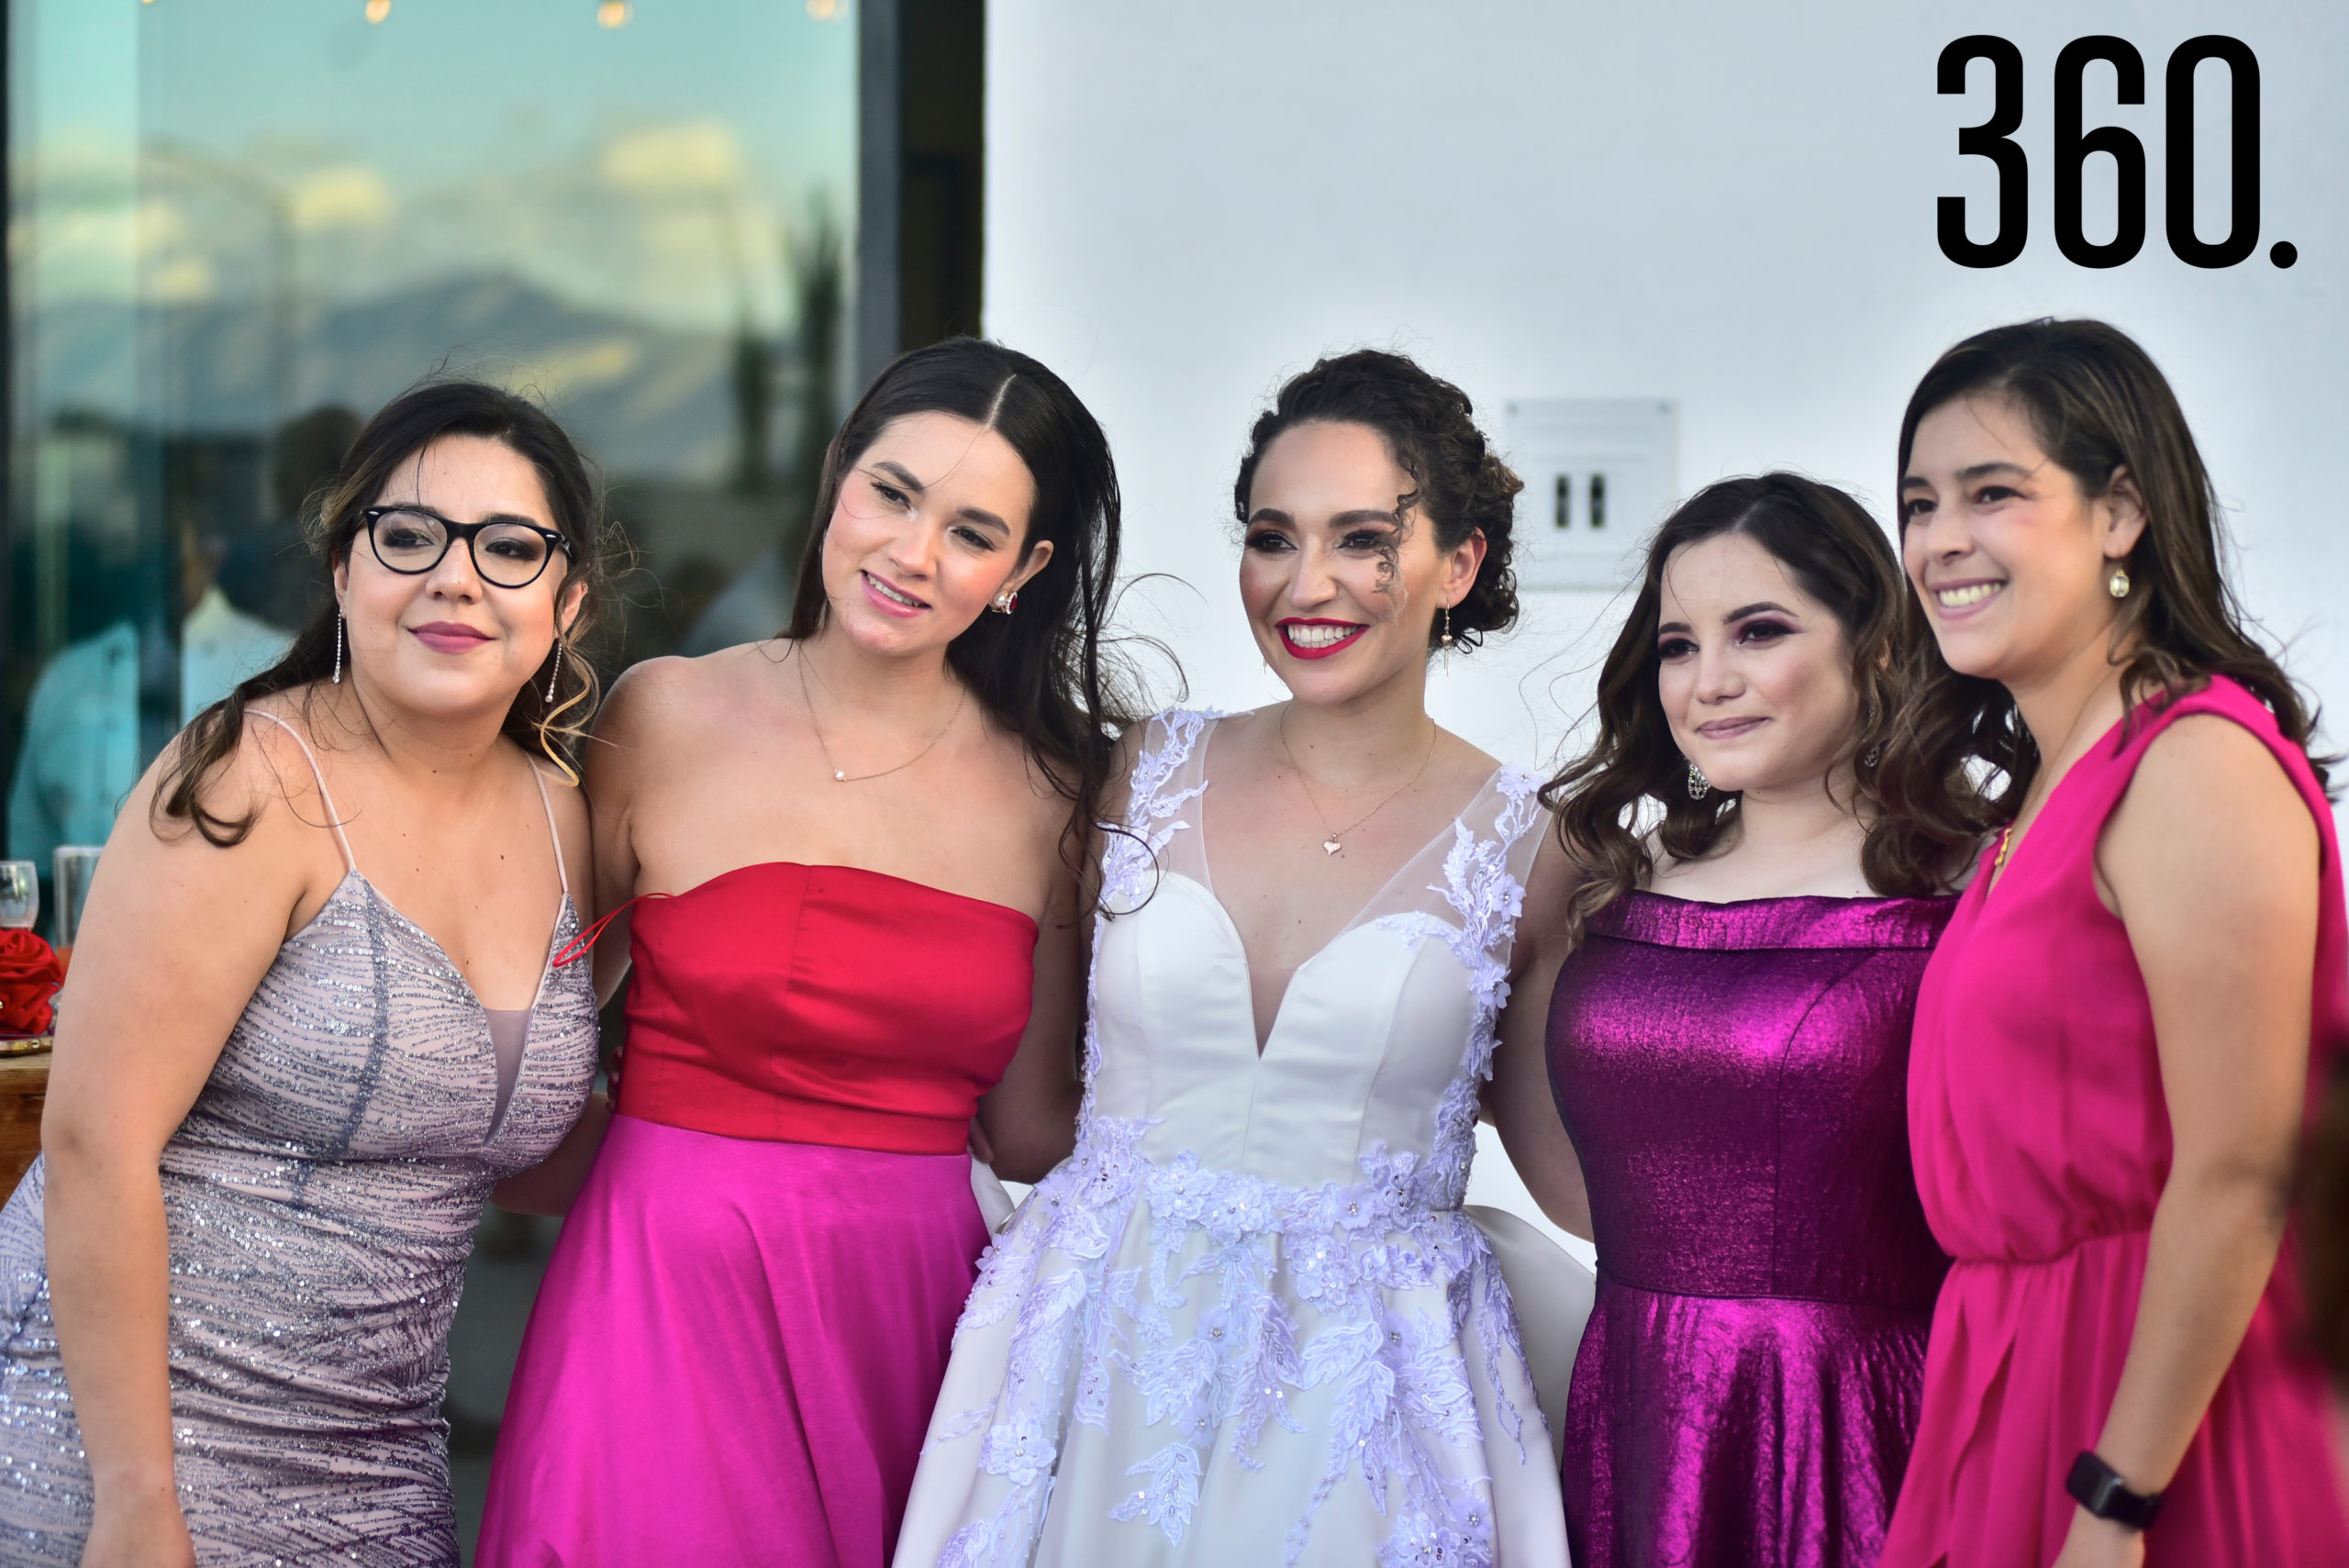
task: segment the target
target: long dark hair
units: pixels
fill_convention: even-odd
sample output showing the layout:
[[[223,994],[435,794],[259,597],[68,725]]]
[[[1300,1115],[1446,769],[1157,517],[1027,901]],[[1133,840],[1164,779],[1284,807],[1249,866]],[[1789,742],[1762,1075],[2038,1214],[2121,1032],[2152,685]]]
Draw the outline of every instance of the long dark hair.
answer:
[[[1431,373],[1407,356],[1383,350],[1363,350],[1323,359],[1280,387],[1274,406],[1257,418],[1234,483],[1234,515],[1243,527],[1249,515],[1253,477],[1264,451],[1277,437],[1297,425],[1318,422],[1361,425],[1378,432],[1395,462],[1410,477],[1415,488],[1397,501],[1397,514],[1421,513],[1429,519],[1439,551],[1454,550],[1474,532],[1482,532],[1487,549],[1474,584],[1441,623],[1451,630],[1454,650],[1474,650],[1486,634],[1510,627],[1520,613],[1512,562],[1514,500],[1523,483],[1498,457],[1475,421],[1472,402],[1459,387]],[[1430,647],[1440,646],[1442,631],[1431,624]]]
[[[2307,751],[2316,717],[2293,681],[2253,635],[2224,572],[2221,507],[2207,469],[2171,386],[2143,347],[2119,329],[2099,320],[2043,318],[1977,333],[1945,351],[1920,379],[1902,417],[1897,473],[1906,480],[1918,426],[1934,410],[1968,396],[2003,399],[2027,417],[2043,450],[2093,499],[2106,495],[2123,469],[2143,503],[2147,526],[2123,563],[2132,587],[2117,612],[2112,646],[2130,650],[2121,660],[2122,698],[2132,716],[2146,697],[2190,693],[2221,673],[2237,681],[2272,709],[2283,735]],[[1998,682],[1954,672],[1928,636],[1911,649],[1912,681],[1894,748],[1911,756],[1903,771],[1918,779],[1943,778],[1989,763],[2002,777],[1986,799],[1983,822],[1989,827],[2013,819],[2043,759],[2011,695]],[[2321,782],[2325,759],[2310,758]]]
[[[799,641],[818,634],[829,616],[821,554],[845,477],[890,422],[926,411],[954,415],[1002,435],[1024,462],[1035,484],[1035,500],[1019,551],[1045,539],[1054,547],[1047,565],[1021,587],[1012,615],[983,614],[948,646],[947,663],[994,719],[1020,739],[1035,766],[1073,808],[1062,848],[1071,870],[1081,870],[1088,835],[1111,782],[1117,733],[1136,717],[1121,671],[1104,652],[1119,553],[1121,502],[1111,452],[1098,423],[1068,386],[1040,361],[991,341],[963,336],[909,351],[882,370],[827,447],[786,637]]]
[[[417,384],[384,406],[361,431],[331,484],[305,500],[302,521],[328,589],[323,606],[298,634],[284,657],[197,715],[174,743],[158,784],[150,817],[160,830],[165,820],[184,820],[216,846],[237,845],[250,833],[255,816],[226,817],[210,809],[206,789],[240,745],[249,704],[277,693],[303,689],[305,707],[334,667],[339,613],[331,593],[332,575],[365,526],[363,516],[401,465],[439,438],[465,434],[498,441],[531,462],[544,489],[553,524],[573,545],[562,584],[584,584],[578,613],[509,706],[501,732],[542,754],[574,779],[570,754],[592,713],[600,686],[581,642],[593,625],[607,586],[602,487],[594,470],[558,423],[530,401],[484,383],[449,379]],[[557,682],[554,700],[547,700],[550,676]]]
[[[1587,873],[1569,909],[1569,940],[1579,940],[1584,921],[1650,876],[1654,860],[1637,821],[1643,801],[1662,806],[1658,840],[1675,860],[1698,859],[1713,851],[1738,817],[1740,795],[1718,789],[1697,800],[1687,788],[1688,763],[1673,738],[1660,695],[1657,639],[1664,572],[1675,551],[1731,533],[1750,537],[1780,563],[1804,593],[1828,607],[1843,632],[1861,717],[1837,762],[1855,762],[1854,809],[1867,828],[1861,865],[1872,889],[1891,896],[1940,892],[1977,835],[1963,774],[1928,790],[1894,775],[1902,763],[1887,745],[1900,709],[1900,683],[1912,644],[1926,638],[1898,560],[1883,529],[1854,497],[1839,489],[1786,472],[1712,484],[1674,510],[1648,542],[1642,581],[1629,615],[1602,667],[1595,706],[1599,732],[1588,751],[1545,786],[1541,798],[1556,809],[1559,842]]]

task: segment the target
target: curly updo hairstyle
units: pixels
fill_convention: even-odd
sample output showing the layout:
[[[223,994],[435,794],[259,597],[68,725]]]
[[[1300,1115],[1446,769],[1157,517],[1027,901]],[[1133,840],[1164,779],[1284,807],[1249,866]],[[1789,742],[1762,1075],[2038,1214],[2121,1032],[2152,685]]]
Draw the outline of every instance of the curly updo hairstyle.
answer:
[[[1271,442],[1295,426],[1315,422],[1361,425],[1378,432],[1396,463],[1410,477],[1416,488],[1397,498],[1397,512],[1407,519],[1415,513],[1429,520],[1438,550],[1448,552],[1475,532],[1483,535],[1487,550],[1470,591],[1450,609],[1449,627],[1453,649],[1464,651],[1513,624],[1520,610],[1511,558],[1514,500],[1523,483],[1493,450],[1474,419],[1472,401],[1458,386],[1433,375],[1405,355],[1373,349],[1322,359],[1281,386],[1274,404],[1254,424],[1234,485],[1235,517],[1244,526],[1249,516],[1254,473]],[[1441,646],[1442,617],[1431,618],[1430,651]]]
[[[1854,811],[1867,827],[1861,867],[1875,892],[1896,896],[1939,893],[1977,842],[1979,803],[1963,772],[1909,778],[1910,754],[1891,747],[1917,643],[1931,642],[1890,540],[1860,503],[1842,490],[1794,473],[1777,472],[1711,484],[1672,512],[1649,541],[1638,595],[1600,672],[1595,707],[1598,733],[1589,750],[1542,789],[1542,799],[1556,810],[1559,842],[1587,873],[1569,908],[1569,938],[1578,942],[1585,921],[1628,891],[1645,885],[1654,863],[1642,813],[1662,809],[1654,839],[1675,862],[1699,859],[1720,848],[1737,822],[1741,795],[1716,787],[1696,799],[1687,787],[1689,762],[1678,750],[1660,695],[1658,635],[1664,575],[1680,550],[1729,534],[1750,538],[1776,560],[1803,592],[1827,607],[1842,630],[1860,713],[1837,761],[1853,766]]]

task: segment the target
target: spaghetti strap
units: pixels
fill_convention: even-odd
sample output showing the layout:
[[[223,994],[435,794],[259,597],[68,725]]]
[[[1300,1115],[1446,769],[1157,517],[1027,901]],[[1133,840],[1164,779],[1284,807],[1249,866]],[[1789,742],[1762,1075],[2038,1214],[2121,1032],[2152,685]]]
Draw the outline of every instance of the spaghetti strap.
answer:
[[[551,804],[545,786],[543,774],[535,762],[530,762],[526,759],[539,790],[546,816],[562,891],[566,898],[572,895],[568,883],[567,870],[560,838],[551,809]]]
[[[309,762],[327,814],[328,824],[335,837],[346,863],[347,872],[356,871],[355,862],[322,772],[314,752],[297,728],[278,716],[250,706],[245,712],[252,716],[267,719],[284,728],[295,741]]]

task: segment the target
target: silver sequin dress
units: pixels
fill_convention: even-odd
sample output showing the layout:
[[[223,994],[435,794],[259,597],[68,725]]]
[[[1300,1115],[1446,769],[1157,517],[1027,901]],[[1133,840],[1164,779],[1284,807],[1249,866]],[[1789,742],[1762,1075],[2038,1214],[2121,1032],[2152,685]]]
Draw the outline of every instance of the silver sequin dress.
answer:
[[[438,943],[392,906],[349,860],[346,877],[315,917],[285,942],[229,1036],[209,1080],[161,1160],[170,1255],[170,1373],[177,1492],[202,1563],[453,1564],[458,1561],[441,1407],[450,1330],[474,1228],[492,1184],[548,1156],[580,1115],[596,1062],[596,1012],[587,962],[544,971],[525,1042],[503,1085],[488,1014]],[[57,1347],[45,1262],[42,1162],[36,1162],[0,1216],[0,1562],[75,1564],[92,1518],[91,1480]],[[579,929],[566,879],[549,958]]]

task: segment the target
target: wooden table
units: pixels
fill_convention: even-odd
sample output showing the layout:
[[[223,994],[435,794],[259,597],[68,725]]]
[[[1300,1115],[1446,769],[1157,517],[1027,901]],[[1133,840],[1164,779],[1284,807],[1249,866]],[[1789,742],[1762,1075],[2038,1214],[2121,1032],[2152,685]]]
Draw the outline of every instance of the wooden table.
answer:
[[[13,1191],[40,1150],[40,1124],[51,1058],[48,1051],[28,1054],[0,1056],[0,1201]]]

